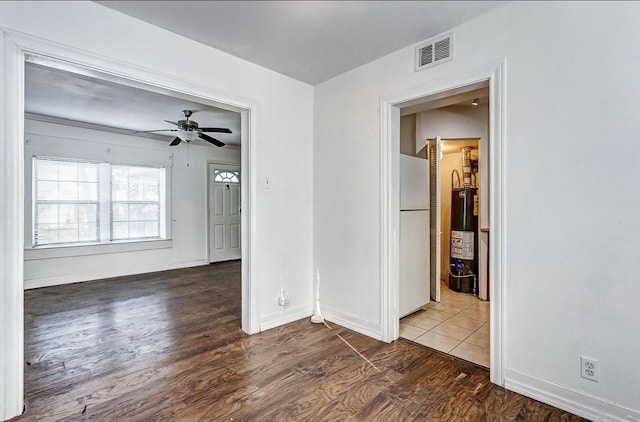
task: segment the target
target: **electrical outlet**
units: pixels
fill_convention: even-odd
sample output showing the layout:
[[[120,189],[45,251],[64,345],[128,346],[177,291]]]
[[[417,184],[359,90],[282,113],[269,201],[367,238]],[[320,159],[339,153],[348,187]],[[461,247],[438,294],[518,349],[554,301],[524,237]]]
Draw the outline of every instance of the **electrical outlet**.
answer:
[[[600,378],[598,360],[582,356],[581,357],[581,375],[583,378],[598,382],[599,382]]]

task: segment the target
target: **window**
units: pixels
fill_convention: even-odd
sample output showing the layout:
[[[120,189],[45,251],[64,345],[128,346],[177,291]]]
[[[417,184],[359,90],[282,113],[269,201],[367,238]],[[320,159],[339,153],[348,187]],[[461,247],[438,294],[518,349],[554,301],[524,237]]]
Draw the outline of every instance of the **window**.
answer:
[[[111,240],[160,238],[161,204],[161,186],[162,188],[160,169],[147,167],[117,166],[113,165],[111,169]]]
[[[216,169],[214,172],[214,182],[235,183],[240,183],[239,176],[239,171],[224,170],[220,170]]]
[[[33,233],[34,245],[65,243],[97,242],[99,238],[99,183],[98,179],[99,167],[98,163],[68,161],[45,159],[36,159],[34,163],[34,216]]]
[[[74,244],[159,239],[166,239],[165,200],[165,168],[124,165],[52,158],[35,157],[34,162],[33,246]]]

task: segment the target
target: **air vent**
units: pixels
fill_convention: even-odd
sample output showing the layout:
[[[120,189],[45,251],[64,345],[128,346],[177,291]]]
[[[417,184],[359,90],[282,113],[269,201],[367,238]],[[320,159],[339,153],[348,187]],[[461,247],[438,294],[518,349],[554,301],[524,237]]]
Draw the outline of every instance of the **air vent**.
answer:
[[[433,44],[430,44],[420,49],[419,50],[419,66],[422,67],[433,63]]]
[[[415,71],[423,70],[448,61],[453,60],[453,31],[430,39],[420,44],[415,47],[416,56]]]

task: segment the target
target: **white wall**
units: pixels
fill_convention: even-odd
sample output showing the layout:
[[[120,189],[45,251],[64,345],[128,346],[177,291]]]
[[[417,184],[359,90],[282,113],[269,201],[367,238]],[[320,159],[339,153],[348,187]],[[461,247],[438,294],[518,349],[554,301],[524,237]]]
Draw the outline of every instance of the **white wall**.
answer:
[[[426,140],[440,136],[444,139],[474,139],[479,138],[487,140],[489,136],[489,109],[488,104],[483,104],[476,107],[471,107],[456,105],[440,108],[417,114],[416,122],[416,139],[419,139],[418,148],[422,148],[426,144]]]
[[[25,255],[24,278],[25,288],[29,288],[76,282],[116,276],[208,264],[207,221],[207,162],[240,163],[240,148],[220,148],[194,144],[189,145],[188,158],[186,143],[174,148],[162,141],[90,129],[31,120],[25,120]],[[113,246],[31,249],[31,182],[32,170],[30,158],[35,155],[105,160],[133,164],[149,164],[166,165],[168,169],[170,220],[167,225],[170,232],[171,242],[148,242]],[[133,250],[141,247],[148,247],[143,250]]]
[[[410,46],[315,87],[314,150],[314,264],[323,272],[321,300],[327,317],[381,338],[380,153],[380,96],[389,97],[503,58],[507,60],[505,157],[506,210],[504,302],[506,306],[504,357],[506,386],[597,420],[640,420],[640,372],[635,364],[640,351],[637,299],[640,295],[638,245],[640,199],[633,193],[640,156],[638,108],[640,53],[639,2],[513,2],[457,28],[455,60],[421,72],[413,72],[414,50]],[[597,383],[580,378],[580,354],[600,360],[601,380]]]
[[[239,103],[252,105],[256,111],[255,139],[251,140],[257,159],[257,179],[269,176],[273,183],[271,189],[265,190],[258,186],[256,200],[252,205],[257,211],[254,274],[260,327],[264,329],[312,314],[312,168],[313,88],[305,84],[91,2],[39,2],[0,2],[0,28],[18,32],[118,64],[161,74],[163,79],[173,79],[185,85],[205,87],[208,92],[239,99]],[[204,185],[206,174],[203,160],[189,168],[174,166],[174,177],[180,181],[195,177],[196,188],[175,191],[173,209],[178,210],[180,219],[173,228],[175,242],[168,258],[172,266],[192,263],[205,258],[205,230],[200,226],[206,207]],[[144,269],[134,263],[131,255],[123,266],[129,271],[163,269],[167,264],[155,265],[166,251],[144,254]],[[276,302],[282,282],[291,303],[282,311]],[[184,56],[199,58],[185,65]],[[187,223],[188,218],[196,220],[197,224]],[[3,274],[3,282],[9,278]]]

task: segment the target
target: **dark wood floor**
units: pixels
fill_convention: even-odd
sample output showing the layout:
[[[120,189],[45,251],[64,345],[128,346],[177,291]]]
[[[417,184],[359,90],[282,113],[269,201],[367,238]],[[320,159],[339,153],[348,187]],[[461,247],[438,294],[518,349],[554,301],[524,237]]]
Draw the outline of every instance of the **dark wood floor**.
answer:
[[[330,327],[313,324],[306,319],[253,336],[244,335],[240,329],[240,262],[230,262],[201,267],[25,291],[25,373],[26,413],[18,421],[59,421],[86,420],[109,421],[326,421],[578,421],[582,419],[490,384],[488,372],[476,366],[447,358],[424,347],[405,340],[385,344],[330,323]]]

